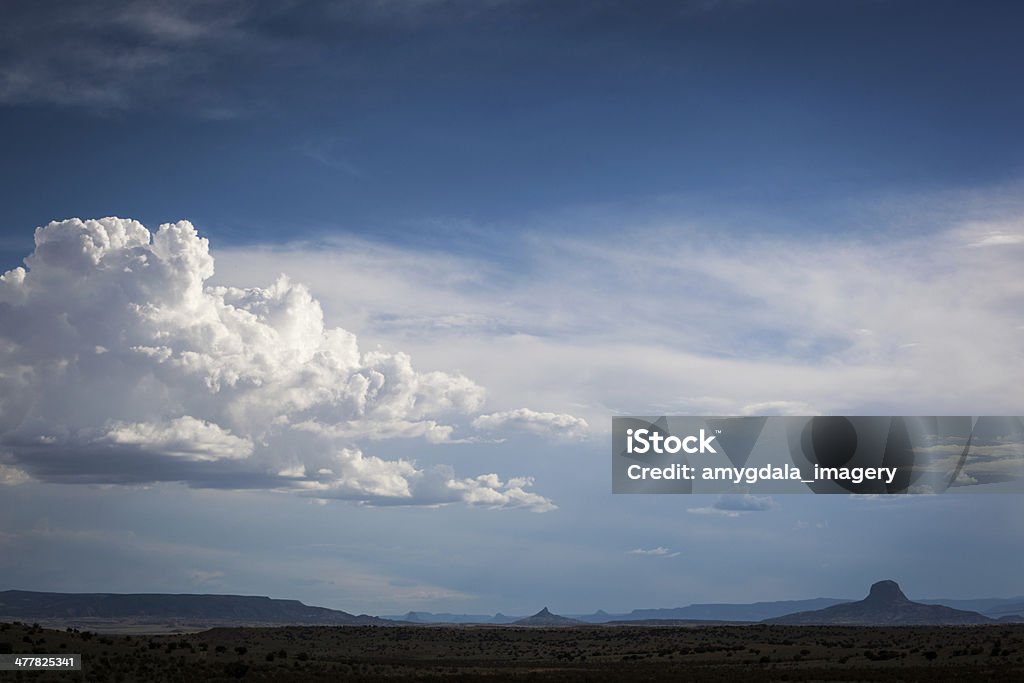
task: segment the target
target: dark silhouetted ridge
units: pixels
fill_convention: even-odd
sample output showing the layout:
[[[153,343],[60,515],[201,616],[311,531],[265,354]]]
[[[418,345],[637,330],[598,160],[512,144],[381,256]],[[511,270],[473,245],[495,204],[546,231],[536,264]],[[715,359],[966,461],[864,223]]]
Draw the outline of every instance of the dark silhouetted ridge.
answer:
[[[523,626],[556,626],[575,625],[585,623],[578,620],[554,614],[549,611],[545,606],[541,611],[531,616],[513,622],[514,625]]]
[[[872,585],[868,595],[864,600],[836,605],[818,610],[800,612],[766,620],[765,623],[787,625],[962,625],[995,623],[992,619],[976,612],[955,609],[942,605],[923,604],[909,600],[895,581],[883,580]]]
[[[897,605],[911,602],[902,591],[897,583],[891,580],[885,580],[874,583],[870,588],[869,594],[862,602],[875,605]]]
[[[10,590],[0,592],[0,616],[22,620],[53,619],[106,619],[227,621],[239,623],[331,625],[385,624],[389,621],[364,615],[358,616],[342,611],[306,605],[296,600],[282,600],[261,596],[182,594],[116,594],[112,593],[70,594]]]

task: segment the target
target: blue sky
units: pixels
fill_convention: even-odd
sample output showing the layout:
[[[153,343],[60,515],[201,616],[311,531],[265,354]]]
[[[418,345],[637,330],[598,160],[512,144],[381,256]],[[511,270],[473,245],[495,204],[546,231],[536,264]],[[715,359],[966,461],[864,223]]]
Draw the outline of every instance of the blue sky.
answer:
[[[0,273],[32,254],[25,279],[1,291],[0,544],[0,585],[39,590],[243,592],[289,597],[354,611],[581,611],[862,593],[873,580],[895,577],[912,597],[1019,595],[1020,501],[1016,496],[951,496],[894,501],[784,495],[753,511],[725,500],[610,495],[606,447],[612,414],[1021,414],[1024,320],[1019,270],[1024,238],[1020,7],[1004,2],[561,2],[328,2],[6,3],[0,16]],[[154,235],[162,223],[192,222],[166,231],[159,277],[139,275],[140,228],[128,222],[56,223],[33,243],[33,229],[66,218],[140,220]],[[90,234],[90,262],[75,245]]]
[[[3,206],[3,229],[24,237],[25,229],[59,216],[128,215],[153,224],[183,215],[224,241],[263,241],[344,231],[387,239],[414,239],[437,222],[453,227],[465,222],[512,234],[521,224],[572,208],[611,204],[651,211],[664,206],[715,216],[741,208],[793,220],[830,218],[829,205],[882,194],[985,187],[1018,178],[1022,151],[1016,124],[1024,113],[1024,98],[1013,86],[1021,61],[1014,28],[1020,17],[1013,3],[809,2],[611,3],[538,3],[255,3],[249,11],[224,3],[187,3],[177,12],[164,7],[84,12],[20,2],[9,9],[5,88],[3,186],[21,199]]]

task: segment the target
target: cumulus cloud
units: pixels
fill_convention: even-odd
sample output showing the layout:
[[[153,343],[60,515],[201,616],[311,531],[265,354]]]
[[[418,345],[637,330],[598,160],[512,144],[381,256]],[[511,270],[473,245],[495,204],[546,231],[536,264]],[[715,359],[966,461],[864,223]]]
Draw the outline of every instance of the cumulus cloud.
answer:
[[[16,485],[24,483],[31,479],[27,473],[17,468],[0,464],[0,485]]]
[[[550,412],[540,412],[525,408],[497,412],[480,416],[473,420],[474,428],[484,431],[497,431],[509,429],[543,435],[552,435],[561,439],[577,439],[585,437],[589,427],[586,420],[569,415]]]
[[[252,454],[253,444],[249,439],[239,438],[218,426],[186,415],[163,423],[127,423],[112,421],[110,429],[97,440],[102,443],[135,447],[143,451],[200,461],[245,458]]]
[[[163,225],[153,234],[137,221],[109,218],[54,222],[35,231],[36,248],[25,265],[0,275],[0,443],[5,449],[4,481],[15,479],[14,471],[46,481],[121,483],[180,480],[197,486],[284,489],[321,499],[340,498],[383,504],[441,504],[459,501],[486,507],[520,507],[541,511],[554,507],[545,497],[525,491],[533,482],[523,477],[502,481],[495,473],[463,479],[444,466],[419,467],[413,459],[390,460],[362,452],[361,440],[420,439],[433,443],[450,442],[457,420],[470,420],[484,404],[484,389],[460,373],[417,371],[408,354],[361,350],[353,333],[325,325],[321,307],[306,287],[282,276],[265,289],[208,285],[215,268],[208,244],[187,221]],[[572,417],[529,412],[525,414],[573,426]]]
[[[446,486],[449,491],[458,492],[465,501],[471,504],[495,508],[508,507],[522,507],[542,512],[555,509],[554,504],[542,497],[525,489],[533,484],[533,479],[528,477],[513,478],[504,482],[494,473],[468,479],[446,481]]]

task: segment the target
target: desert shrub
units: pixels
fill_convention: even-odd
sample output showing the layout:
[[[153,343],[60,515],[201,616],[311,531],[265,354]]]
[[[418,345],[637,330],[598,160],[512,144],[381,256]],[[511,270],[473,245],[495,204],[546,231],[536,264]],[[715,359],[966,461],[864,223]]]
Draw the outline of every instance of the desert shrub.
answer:
[[[245,677],[249,670],[249,666],[242,662],[230,662],[224,666],[224,672],[227,676],[241,679]]]
[[[876,651],[866,650],[863,656],[872,661],[883,661],[896,658],[900,656],[899,652],[888,650],[882,650]]]

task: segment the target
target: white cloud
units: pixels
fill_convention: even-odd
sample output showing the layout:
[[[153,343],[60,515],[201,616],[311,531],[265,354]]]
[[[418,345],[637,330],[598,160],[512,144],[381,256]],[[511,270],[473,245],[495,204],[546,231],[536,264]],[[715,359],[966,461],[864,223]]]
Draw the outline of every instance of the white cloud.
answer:
[[[495,508],[508,507],[520,507],[543,513],[557,508],[554,504],[537,494],[524,490],[533,484],[533,478],[513,478],[506,482],[501,481],[495,473],[459,480],[453,479],[446,482],[446,487],[468,503],[479,506]]]
[[[794,526],[794,529],[799,531],[812,529],[821,530],[827,529],[829,527],[827,520],[821,521],[810,522],[803,520],[798,520]]]
[[[350,321],[362,338],[406,348],[422,363],[462,369],[501,397],[500,411],[538,404],[585,419],[597,435],[608,432],[611,414],[1015,414],[1024,377],[1024,349],[1019,332],[1024,321],[1024,281],[1016,275],[1021,262],[1014,249],[967,249],[994,228],[971,224],[972,205],[958,211],[938,201],[947,222],[926,232],[908,230],[900,219],[881,218],[901,227],[872,238],[810,231],[796,235],[777,232],[741,237],[680,221],[632,228],[625,216],[613,242],[601,236],[556,238],[557,230],[518,238],[513,269],[477,258],[372,244],[344,237],[313,246],[298,244],[278,250],[231,250],[221,258],[233,279],[262,272],[276,263],[298,264],[331,316]],[[333,292],[367,291],[366,301],[354,301]],[[625,234],[635,250],[618,247]]]
[[[766,401],[743,406],[738,413],[745,416],[759,416],[764,415],[773,416],[777,415],[788,416],[795,416],[816,415],[820,414],[814,406],[805,402],[799,401]]]
[[[442,425],[432,420],[415,421],[415,422],[396,420],[385,423],[364,423],[357,421],[341,424],[326,424],[313,420],[309,420],[293,424],[293,429],[306,431],[337,439],[358,439],[379,440],[401,438],[422,438],[431,443],[453,442],[451,437],[454,430],[450,425]]]
[[[530,432],[535,434],[552,435],[561,439],[571,440],[585,437],[589,427],[586,420],[569,415],[550,412],[540,412],[525,408],[480,415],[472,423],[476,429],[484,431],[498,431],[508,429]]]
[[[711,506],[689,508],[688,512],[693,514],[718,515],[735,518],[750,512],[761,512],[771,510],[778,506],[775,500],[770,496],[763,496],[748,494],[721,494]]]
[[[253,450],[253,443],[248,439],[237,437],[216,425],[186,415],[163,423],[136,423],[112,422],[109,430],[96,441],[103,443],[137,447],[141,451],[147,451],[169,456],[199,461],[209,461],[221,459],[237,459],[249,457]]]
[[[969,243],[968,246],[973,248],[1006,246],[1013,245],[1024,244],[1024,234],[1019,234],[999,232],[991,232],[980,237],[977,241]]]
[[[707,515],[716,515],[733,518],[740,517],[741,513],[738,511],[722,510],[712,506],[700,506],[702,507],[688,508],[687,512],[692,514]]]
[[[0,485],[16,485],[28,482],[32,478],[25,472],[17,468],[0,464]]]
[[[382,504],[443,504],[461,500],[474,505],[552,509],[551,501],[525,490],[531,480],[500,481],[495,474],[464,480],[439,465],[421,469],[413,460],[389,460],[363,453],[359,440],[422,439],[434,444],[450,441],[459,421],[470,422],[484,403],[484,389],[460,373],[416,371],[408,354],[377,349],[363,353],[351,331],[325,325],[321,306],[306,287],[281,276],[267,289],[208,285],[215,268],[207,243],[188,222],[162,225],[154,235],[136,221],[108,218],[55,222],[36,230],[36,248],[25,264],[0,277],[0,439],[8,451],[7,465],[42,480],[112,483],[184,481],[197,486],[286,489],[321,498],[346,498]]]
[[[194,569],[187,573],[190,583],[197,585],[202,585],[211,583],[216,583],[225,576],[225,572],[218,570],[210,570]]]
[[[661,557],[672,558],[679,556],[682,553],[678,551],[673,552],[670,548],[660,546],[650,549],[644,549],[640,548],[627,551],[627,554]]]

